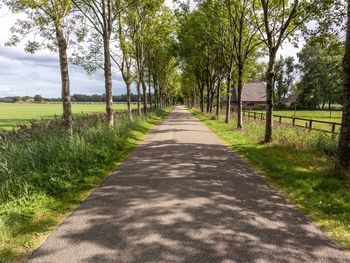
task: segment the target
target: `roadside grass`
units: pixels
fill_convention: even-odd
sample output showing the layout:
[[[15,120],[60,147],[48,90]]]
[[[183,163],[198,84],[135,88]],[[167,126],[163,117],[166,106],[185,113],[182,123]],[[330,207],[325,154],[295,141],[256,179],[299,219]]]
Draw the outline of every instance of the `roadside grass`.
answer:
[[[158,123],[169,111],[158,111],[150,112],[147,116],[135,116],[132,123],[123,115],[118,116],[114,129],[108,129],[103,119],[95,116],[85,117],[76,122],[75,133],[72,137],[68,136],[63,127],[59,126],[42,129],[36,129],[18,136],[7,136],[4,132],[0,141],[0,262],[16,262],[21,260],[37,246],[62,220],[65,216],[85,198],[93,188],[101,182],[114,167],[126,157],[152,127]]]
[[[0,103],[0,129],[10,130],[20,124],[29,124],[32,120],[51,119],[56,117],[54,116],[61,116],[63,111],[62,110],[62,103]],[[105,112],[105,103],[73,103],[72,108],[73,114],[76,116],[83,114],[90,113],[101,113]],[[113,107],[115,111],[123,111],[127,109],[126,103],[115,103]],[[131,104],[135,108],[136,104]]]
[[[232,118],[229,125],[224,122],[224,117],[216,118],[192,109],[191,113],[221,138],[231,148],[246,160],[272,185],[323,230],[342,248],[350,252],[350,182],[336,177],[333,173],[334,161],[334,154],[336,153],[338,137],[334,135],[280,126],[275,126],[274,131],[273,144],[262,144],[264,132],[264,124],[259,122],[245,121],[245,127],[243,131],[236,130],[236,120]]]

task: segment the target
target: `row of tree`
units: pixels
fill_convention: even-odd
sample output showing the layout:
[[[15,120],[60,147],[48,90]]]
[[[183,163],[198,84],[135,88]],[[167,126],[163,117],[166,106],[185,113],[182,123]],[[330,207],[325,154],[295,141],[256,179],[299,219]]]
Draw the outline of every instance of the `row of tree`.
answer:
[[[132,82],[136,83],[138,112],[147,112],[147,108],[151,103],[151,92],[155,95],[154,103],[156,107],[162,107],[172,102],[176,92],[179,75],[172,49],[174,40],[173,31],[174,16],[171,10],[164,4],[164,0],[69,0],[51,1],[29,0],[2,0],[1,2],[8,6],[13,13],[25,13],[28,18],[19,20],[12,28],[13,35],[7,44],[14,45],[26,39],[25,51],[34,52],[42,47],[58,53],[61,74],[63,111],[65,123],[69,132],[73,133],[69,71],[69,58],[73,63],[83,66],[89,74],[102,69],[104,73],[105,89],[106,116],[110,127],[114,125],[113,114],[112,76],[117,68],[121,74],[126,86],[128,113],[129,118],[132,119],[131,103],[132,99],[131,88]]]
[[[146,112],[150,103],[150,95],[153,89],[155,105],[160,108],[173,101],[181,85],[182,93],[188,104],[198,104],[202,111],[212,112],[216,103],[216,114],[219,115],[219,105],[222,97],[226,97],[226,122],[229,122],[231,91],[233,86],[237,86],[238,108],[238,128],[243,129],[242,106],[242,95],[244,83],[248,80],[265,80],[267,103],[265,142],[272,142],[274,97],[283,97],[283,87],[281,95],[275,92],[275,81],[282,87],[292,80],[276,76],[277,53],[287,40],[297,43],[301,35],[314,35],[334,33],[329,31],[345,28],[346,15],[350,13],[348,1],[342,0],[290,0],[286,1],[274,0],[197,0],[197,8],[191,11],[188,4],[178,0],[180,8],[174,12],[165,5],[163,0],[62,0],[58,1],[24,0],[0,0],[14,12],[22,12],[27,14],[28,20],[19,20],[13,28],[14,35],[8,43],[14,45],[27,36],[33,34],[41,37],[27,42],[26,51],[33,52],[42,46],[58,52],[61,72],[64,117],[68,130],[72,133],[72,121],[68,63],[69,54],[73,63],[81,65],[90,73],[100,69],[104,71],[106,112],[109,126],[113,126],[113,114],[112,75],[115,67],[121,72],[126,88],[129,119],[132,119],[131,110],[131,84],[136,83],[138,98],[138,112]],[[343,70],[343,120],[337,166],[342,171],[350,171],[350,30],[348,24],[347,40]],[[334,86],[322,83],[317,75],[320,71],[327,72],[327,66],[334,66],[330,54],[320,53],[316,55],[307,46],[300,55],[302,69],[306,73],[300,85],[311,87],[311,83],[318,82],[317,86],[324,85],[329,89],[325,94],[333,92]],[[268,60],[265,69],[260,61],[262,56],[267,56]],[[303,95],[312,98],[320,91],[313,91]],[[288,61],[282,67],[285,72],[290,71]],[[327,82],[331,84],[333,76],[329,74]],[[322,59],[324,69],[320,64],[318,59]],[[309,27],[310,22],[318,26]],[[333,96],[324,101],[334,100]],[[317,44],[321,46],[325,43],[321,41]],[[315,64],[320,67],[315,71]]]
[[[265,143],[271,142],[273,130],[273,117],[274,101],[280,102],[289,93],[288,88],[295,79],[293,75],[294,63],[290,58],[279,62],[277,55],[282,45],[288,41],[298,45],[301,37],[312,38],[299,55],[300,61],[300,71],[304,73],[299,85],[303,91],[299,98],[317,103],[320,99],[323,103],[336,101],[335,91],[340,85],[334,79],[339,79],[341,61],[339,56],[344,48],[333,37],[335,33],[344,32],[348,3],[342,0],[292,0],[288,1],[270,0],[198,0],[198,7],[192,11],[187,8],[183,8],[178,31],[178,40],[177,55],[183,75],[181,80],[183,96],[189,105],[198,104],[202,111],[212,112],[216,102],[216,114],[219,114],[220,101],[222,96],[226,97],[226,122],[229,122],[232,86],[236,86],[238,103],[237,118],[237,129],[243,129],[242,106],[242,95],[244,83],[248,81],[266,81],[266,116]],[[344,81],[344,89],[342,98],[344,102],[343,126],[340,138],[340,148],[337,160],[337,167],[342,171],[350,171],[350,116],[348,86],[349,71],[348,58],[349,54],[346,53],[343,69]],[[261,57],[268,57],[266,65],[262,62]],[[350,47],[348,42],[345,51]]]

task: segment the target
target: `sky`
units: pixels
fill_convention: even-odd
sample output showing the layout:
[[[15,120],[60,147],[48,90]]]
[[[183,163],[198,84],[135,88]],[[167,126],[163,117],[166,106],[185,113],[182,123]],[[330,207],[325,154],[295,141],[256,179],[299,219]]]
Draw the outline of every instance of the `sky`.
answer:
[[[59,64],[58,59],[58,55],[45,50],[40,51],[34,54],[25,53],[21,44],[17,47],[10,47],[4,46],[11,36],[10,29],[19,16],[9,13],[7,9],[3,7],[0,10],[0,97],[11,96],[32,96],[39,94],[48,98],[56,98],[61,96],[61,88]],[[71,94],[104,94],[104,80],[102,71],[96,73],[90,76],[80,66],[70,65]],[[113,75],[113,95],[125,94],[125,86],[120,74],[118,73]]]
[[[9,39],[11,35],[10,28],[20,16],[12,14],[4,7],[0,7],[0,97],[11,96],[32,96],[39,94],[48,98],[55,98],[60,97],[61,91],[59,64],[57,55],[45,50],[40,51],[34,54],[28,54],[23,51],[23,46],[11,47],[6,47],[5,44]],[[90,76],[80,66],[70,65],[71,94],[104,94],[104,81],[102,72],[98,72]],[[116,71],[113,78],[113,95],[125,94],[125,86],[120,74]],[[292,56],[296,57],[297,50],[290,44],[286,44],[280,52],[284,56]],[[171,4],[171,0],[166,0],[167,4]]]

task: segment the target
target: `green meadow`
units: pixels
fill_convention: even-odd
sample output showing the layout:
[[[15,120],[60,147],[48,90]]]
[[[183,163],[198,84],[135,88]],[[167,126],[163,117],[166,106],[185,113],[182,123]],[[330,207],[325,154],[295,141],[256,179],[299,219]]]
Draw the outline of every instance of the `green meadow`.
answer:
[[[16,126],[20,124],[28,124],[34,120],[48,119],[53,118],[56,116],[61,116],[63,111],[61,103],[0,103],[0,129],[11,129]],[[105,103],[73,103],[72,110],[74,115],[79,115],[85,113],[100,113],[105,112]],[[115,111],[121,111],[126,110],[126,103],[117,103],[113,105]]]
[[[308,111],[298,110],[294,112],[293,110],[275,110],[273,115],[277,115],[291,117],[309,119],[316,121],[332,122],[340,124],[342,119],[342,111],[331,111],[333,112],[327,111]],[[317,129],[321,129],[331,131],[332,125],[329,124],[313,122],[312,126]],[[295,123],[296,125],[305,127],[309,125],[309,122],[305,120],[296,120]],[[282,121],[283,123],[292,124],[292,119],[287,119],[283,118]],[[265,111],[257,110],[253,112],[261,113],[265,113]],[[340,125],[336,125],[336,131],[340,131]],[[279,121],[279,117],[274,117],[274,121]]]

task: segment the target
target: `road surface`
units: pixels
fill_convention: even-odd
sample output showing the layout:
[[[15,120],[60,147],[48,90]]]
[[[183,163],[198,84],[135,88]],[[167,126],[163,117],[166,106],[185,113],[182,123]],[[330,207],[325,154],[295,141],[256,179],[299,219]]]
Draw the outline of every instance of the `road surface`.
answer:
[[[310,262],[350,262],[350,257],[338,248],[318,229],[267,185],[260,177],[235,154],[231,151],[211,132],[182,107],[177,107],[170,115],[148,135],[144,141],[57,229],[29,258],[27,262],[119,262],[123,263],[134,262],[196,262],[200,263],[211,262]]]

